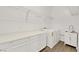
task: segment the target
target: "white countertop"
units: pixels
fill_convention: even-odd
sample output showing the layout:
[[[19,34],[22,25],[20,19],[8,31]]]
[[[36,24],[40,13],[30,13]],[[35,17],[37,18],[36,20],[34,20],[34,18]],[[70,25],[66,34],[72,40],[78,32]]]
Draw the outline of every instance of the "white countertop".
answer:
[[[47,30],[45,31],[38,31],[26,32],[15,33],[9,34],[0,35],[0,43],[11,41],[20,39],[25,38],[39,34],[47,32]]]
[[[40,31],[36,31],[26,32],[22,32],[16,33],[6,34],[0,35],[0,43],[11,41],[20,39],[29,37],[40,34],[44,33],[53,32],[53,30],[38,30]]]

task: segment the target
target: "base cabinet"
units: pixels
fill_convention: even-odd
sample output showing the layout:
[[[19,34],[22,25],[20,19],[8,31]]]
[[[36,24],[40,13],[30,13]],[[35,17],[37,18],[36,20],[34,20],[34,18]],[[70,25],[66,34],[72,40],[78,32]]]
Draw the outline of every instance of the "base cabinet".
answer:
[[[59,31],[56,31],[48,33],[48,38],[47,47],[48,45],[51,49],[52,48],[58,43],[60,38]]]
[[[77,33],[65,33],[65,40],[64,41],[66,42],[64,43],[72,46],[77,47]]]
[[[20,39],[13,41],[0,44],[0,51],[1,51],[4,52],[2,51],[7,52],[37,52],[44,48],[45,46],[46,48],[46,38],[47,40],[46,35],[44,32],[43,34],[39,34],[31,37]]]
[[[79,52],[79,34],[78,37],[78,43],[77,52]]]

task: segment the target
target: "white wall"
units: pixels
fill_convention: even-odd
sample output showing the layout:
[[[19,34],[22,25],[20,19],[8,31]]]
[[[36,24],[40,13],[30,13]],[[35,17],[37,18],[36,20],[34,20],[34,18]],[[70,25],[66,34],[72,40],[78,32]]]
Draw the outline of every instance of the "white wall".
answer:
[[[74,25],[75,28],[78,32],[79,27],[77,26],[79,25],[78,22],[79,16],[71,16],[70,9],[69,11],[67,7],[51,7],[47,6],[49,7],[42,6],[44,7],[38,6],[35,7],[31,6],[19,7],[15,6],[17,7],[0,7],[0,34],[6,33],[17,32],[27,31],[38,30],[41,28],[46,27],[50,28],[54,30],[58,30],[62,29],[66,28],[64,29],[68,28],[69,25]]]
[[[79,32],[79,16],[67,16],[65,17],[61,17],[53,19],[52,23],[51,24],[50,28],[54,30],[68,30],[69,26],[69,25],[73,25],[75,30],[75,31]]]
[[[78,11],[78,8],[76,7],[65,7],[67,6],[63,7],[65,6],[59,7],[61,6],[55,6],[57,7],[52,7],[51,17],[53,17],[53,20],[51,21],[50,28],[52,28],[54,30],[68,30],[69,25],[73,25],[76,31],[79,31],[79,22],[78,24],[79,20],[79,15],[77,14],[76,16],[76,14]],[[74,15],[72,15],[73,12]],[[75,8],[75,9],[74,10],[74,8]],[[77,11],[76,11],[76,10],[77,10]]]
[[[45,12],[44,11],[43,7],[27,7],[29,8],[25,7],[16,7],[18,6],[14,7],[10,7],[6,6],[8,7],[0,7],[0,34],[8,33],[17,32],[27,31],[38,30],[41,28],[46,26],[46,22],[44,20],[45,18],[40,15],[44,15],[45,14],[41,12]],[[28,11],[30,10],[30,12]],[[29,15],[28,13],[29,12]]]
[[[25,21],[26,16],[25,16],[27,11],[28,10],[26,10],[21,7],[0,7],[0,34],[6,33],[15,32],[19,30],[19,27],[23,25]]]
[[[43,22],[44,24],[43,24],[44,26],[41,27],[46,27],[49,28],[49,25],[51,23],[51,19],[50,16],[52,11],[52,7],[51,6],[28,6],[28,7],[24,7],[29,9],[39,14],[39,17],[38,18],[42,19],[40,21]],[[38,16],[38,15],[37,15]],[[43,20],[42,20],[43,19]],[[37,20],[36,20],[37,21]]]
[[[53,6],[52,9],[51,16],[56,18],[59,17],[67,16],[71,16],[71,14],[69,8],[65,6],[66,7],[62,6]]]
[[[51,6],[24,6],[24,8],[29,9],[35,12],[36,12],[42,16],[49,16],[49,14],[50,14],[52,10]]]

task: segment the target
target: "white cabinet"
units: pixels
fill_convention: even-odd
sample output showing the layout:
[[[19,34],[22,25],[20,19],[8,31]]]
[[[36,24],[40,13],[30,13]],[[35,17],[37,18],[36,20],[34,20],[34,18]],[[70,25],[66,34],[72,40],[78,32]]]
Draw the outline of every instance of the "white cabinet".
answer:
[[[77,47],[77,33],[75,33],[65,32],[65,40],[64,40],[66,45],[67,44],[68,44],[72,46]]]
[[[65,44],[70,44],[70,34],[68,33],[64,33],[65,37],[64,35],[65,38],[64,39]]]
[[[48,35],[48,39],[47,46],[50,46],[48,47],[52,48],[58,43],[60,38],[59,31],[55,31],[53,32],[49,32]]]
[[[47,33],[43,33],[45,34],[40,34],[40,36],[41,46],[40,50],[46,47],[47,43]]]
[[[46,45],[46,33],[41,33],[43,34],[38,34],[34,36],[28,37],[27,37],[13,41],[8,42],[4,43],[1,43],[0,46],[0,51],[2,51],[6,52],[4,51],[9,52],[35,52],[39,51],[45,47]]]
[[[78,41],[77,39],[78,43],[77,52],[79,52],[79,33],[78,36]]]

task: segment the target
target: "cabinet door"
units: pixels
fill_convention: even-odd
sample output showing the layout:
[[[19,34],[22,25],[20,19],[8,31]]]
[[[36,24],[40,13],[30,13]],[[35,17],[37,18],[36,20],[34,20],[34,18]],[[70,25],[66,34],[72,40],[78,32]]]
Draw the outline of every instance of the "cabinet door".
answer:
[[[40,35],[36,35],[29,38],[31,39],[29,46],[30,46],[30,51],[32,52],[36,52],[40,50],[41,48],[41,44]]]
[[[40,41],[41,45],[41,49],[44,49],[42,48],[46,47],[47,39],[47,34],[45,32],[44,34],[40,34],[40,38],[41,42]]]
[[[59,32],[57,31],[53,31],[55,32],[49,32],[48,35],[48,41],[47,45],[51,48],[55,46],[58,42],[60,38]]]
[[[48,40],[47,41],[47,47],[48,45],[51,49],[52,48],[53,38],[53,32],[48,32],[50,33],[47,33]]]
[[[77,47],[77,34],[73,33],[75,34],[71,34],[71,45]]]
[[[58,31],[56,32],[54,32],[53,35],[53,41],[54,45],[53,43],[54,47],[58,41],[60,38],[59,39],[59,35]]]
[[[46,33],[42,33],[44,34],[39,34],[30,38],[31,39],[32,39],[31,43],[30,44],[32,51],[39,51],[45,47],[46,45]]]
[[[70,40],[71,38],[69,33],[65,33],[65,40],[64,38],[65,44],[70,44]]]
[[[79,34],[78,37],[78,43],[77,52],[79,52]]]

